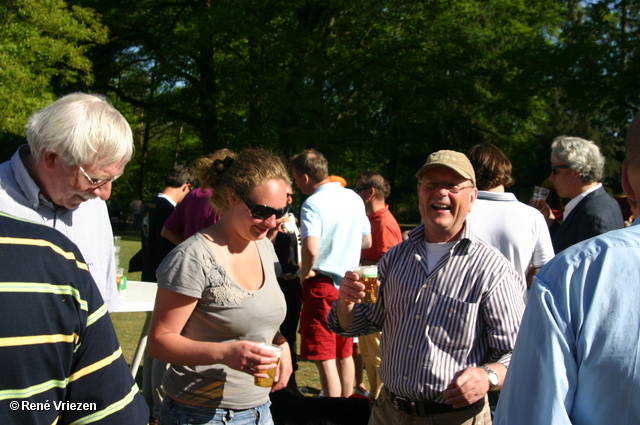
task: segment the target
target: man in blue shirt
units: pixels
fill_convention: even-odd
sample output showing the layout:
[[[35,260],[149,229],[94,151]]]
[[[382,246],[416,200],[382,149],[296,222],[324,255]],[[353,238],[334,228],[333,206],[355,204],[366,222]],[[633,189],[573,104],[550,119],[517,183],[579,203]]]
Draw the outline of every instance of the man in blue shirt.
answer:
[[[359,264],[361,249],[371,247],[370,226],[362,199],[353,191],[345,188],[338,182],[333,182],[329,179],[328,162],[322,154],[314,150],[307,150],[292,159],[291,165],[293,178],[303,194],[310,195],[301,207],[301,276],[303,305],[300,320],[301,347],[300,352],[301,358],[315,361],[320,377],[323,395],[329,397],[347,397],[352,394],[355,370],[352,355],[352,339],[340,337],[328,329],[326,319],[332,304],[338,297],[338,286],[344,273]]]
[[[569,247],[547,264],[535,278],[509,370],[495,416],[494,424],[555,424],[599,424],[608,422],[630,424],[640,423],[640,405],[637,398],[640,393],[640,352],[638,345],[640,322],[638,265],[640,261],[640,226],[635,223],[630,228],[612,231]],[[637,200],[640,193],[640,116],[636,116],[627,135],[627,154],[623,164],[622,185],[630,199]]]

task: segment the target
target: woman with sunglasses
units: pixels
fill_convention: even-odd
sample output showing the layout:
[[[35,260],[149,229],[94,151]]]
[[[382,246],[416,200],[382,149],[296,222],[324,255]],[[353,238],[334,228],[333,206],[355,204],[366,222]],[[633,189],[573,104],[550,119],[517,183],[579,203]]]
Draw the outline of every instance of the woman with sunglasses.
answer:
[[[263,149],[247,149],[234,158],[229,157],[213,162],[216,170],[208,184],[213,189],[212,204],[223,213],[219,221],[195,234],[177,247],[168,255],[157,270],[158,290],[149,336],[148,350],[151,356],[172,364],[162,379],[165,394],[159,424],[205,423],[210,424],[273,424],[270,412],[269,392],[284,388],[292,371],[290,351],[287,342],[277,331],[285,316],[285,299],[277,283],[275,266],[279,266],[272,244],[264,237],[290,209],[286,189],[290,181],[286,168],[278,158]],[[254,377],[267,377],[265,370],[276,368],[276,357],[258,344],[276,344],[283,348],[273,389],[254,386]]]

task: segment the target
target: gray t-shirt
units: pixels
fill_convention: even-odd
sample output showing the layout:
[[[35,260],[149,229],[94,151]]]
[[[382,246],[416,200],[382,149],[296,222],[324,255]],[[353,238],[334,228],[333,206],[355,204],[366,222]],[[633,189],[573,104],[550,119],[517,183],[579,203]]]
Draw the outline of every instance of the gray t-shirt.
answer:
[[[286,303],[276,279],[275,265],[278,261],[271,242],[266,238],[254,242],[258,249],[265,278],[263,286],[258,291],[250,291],[242,288],[228,276],[223,268],[218,265],[205,239],[199,232],[171,251],[157,270],[158,287],[199,299],[195,308],[182,331],[182,335],[195,341],[226,342],[242,340],[271,343],[286,314]],[[173,364],[163,377],[163,386],[166,393],[184,401],[213,408],[246,409],[266,403],[269,399],[270,389],[255,386],[253,376],[221,364],[193,366]]]

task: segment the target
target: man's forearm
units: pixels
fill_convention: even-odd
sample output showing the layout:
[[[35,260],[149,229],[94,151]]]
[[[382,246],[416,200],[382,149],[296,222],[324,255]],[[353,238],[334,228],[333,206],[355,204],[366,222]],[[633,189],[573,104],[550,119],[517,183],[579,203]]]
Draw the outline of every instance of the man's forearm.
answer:
[[[301,254],[302,258],[301,265],[301,283],[306,279],[313,276],[312,268],[316,261],[318,256],[318,247],[319,241],[317,237],[310,236],[303,239]]]
[[[353,322],[355,315],[355,303],[348,302],[341,298],[337,300],[336,310],[339,326],[345,331],[350,327]]]

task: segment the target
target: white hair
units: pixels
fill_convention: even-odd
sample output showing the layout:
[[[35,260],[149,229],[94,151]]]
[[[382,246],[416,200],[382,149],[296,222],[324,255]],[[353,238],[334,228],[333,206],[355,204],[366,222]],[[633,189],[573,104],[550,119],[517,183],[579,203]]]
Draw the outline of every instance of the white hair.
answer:
[[[35,113],[30,119],[27,125],[26,138],[33,156],[40,162],[45,150],[57,153],[66,166],[97,164],[105,166],[117,162],[130,162],[134,149],[132,131],[125,118],[102,96],[77,92],[67,95]]]
[[[551,159],[564,162],[573,170],[579,173],[583,182],[588,183],[601,181],[603,179],[605,159],[595,142],[576,137],[560,136],[554,139],[552,145]]]

